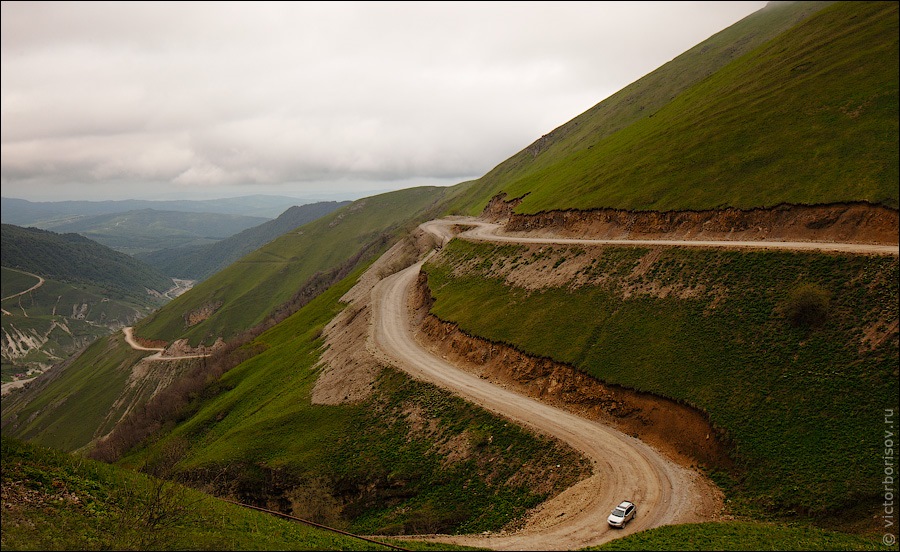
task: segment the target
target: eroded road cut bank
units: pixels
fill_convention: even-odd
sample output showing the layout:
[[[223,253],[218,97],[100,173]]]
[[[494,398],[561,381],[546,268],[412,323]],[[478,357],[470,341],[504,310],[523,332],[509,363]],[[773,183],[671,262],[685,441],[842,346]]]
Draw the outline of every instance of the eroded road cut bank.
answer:
[[[522,199],[507,200],[504,193],[493,198],[486,207],[482,218],[493,221],[506,220],[505,232],[550,232],[559,237],[574,237],[604,239],[671,239],[761,241],[828,242],[887,245],[898,245],[900,218],[899,210],[863,202],[817,205],[779,205],[771,208],[690,210],[678,211],[632,211],[619,209],[561,210],[529,214],[518,214],[513,211]]]
[[[605,383],[567,364],[525,354],[510,346],[467,334],[456,324],[444,321],[428,312],[433,302],[425,274],[421,273],[415,285],[414,298],[416,337],[419,343],[436,355],[477,376],[586,418],[611,426],[652,446],[681,465],[730,470],[735,467],[719,434],[702,412],[669,399]]]

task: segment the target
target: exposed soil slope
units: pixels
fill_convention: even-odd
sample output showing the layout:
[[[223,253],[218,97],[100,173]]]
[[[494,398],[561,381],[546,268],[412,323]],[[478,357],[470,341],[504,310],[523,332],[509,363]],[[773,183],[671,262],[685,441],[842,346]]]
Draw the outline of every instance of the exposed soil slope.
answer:
[[[484,218],[497,222],[506,221],[505,230],[511,232],[552,232],[556,237],[570,238],[621,239],[641,239],[741,241],[831,242],[888,245],[897,245],[900,225],[900,212],[883,206],[860,203],[806,206],[802,205],[784,205],[769,209],[728,209],[697,211],[632,211],[613,209],[549,211],[530,215],[516,214],[511,211],[522,199],[507,200],[501,195],[493,198],[483,214]]]

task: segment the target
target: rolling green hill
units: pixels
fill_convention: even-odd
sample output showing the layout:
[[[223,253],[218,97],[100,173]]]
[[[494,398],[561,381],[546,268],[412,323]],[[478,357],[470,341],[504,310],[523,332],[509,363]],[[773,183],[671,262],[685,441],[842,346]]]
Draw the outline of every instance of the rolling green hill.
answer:
[[[172,277],[197,280],[202,280],[224,268],[249,253],[291,230],[328,214],[350,202],[321,202],[306,205],[291,207],[277,218],[241,232],[212,244],[166,249],[143,254],[137,254],[134,256]]]
[[[58,232],[77,233],[116,250],[131,255],[169,248],[212,243],[266,222],[266,218],[216,213],[194,213],[174,211],[160,211],[152,209],[139,210],[81,218],[74,221],[55,224],[46,227]]]
[[[656,211],[695,209],[769,207],[784,203],[811,204],[863,201],[898,208],[898,23],[896,2],[843,2],[835,3],[773,3],[697,46],[545,136],[480,178],[455,208],[476,215],[494,195],[502,192],[511,198],[525,197],[515,212],[532,213],[546,210],[609,208]]]
[[[64,234],[32,228],[25,228],[3,224],[2,229],[2,252],[0,256],[0,265],[33,273],[62,282],[90,284],[103,287],[112,292],[139,297],[146,296],[148,289],[161,293],[173,287],[171,280],[158,271],[139,261],[77,234]]]

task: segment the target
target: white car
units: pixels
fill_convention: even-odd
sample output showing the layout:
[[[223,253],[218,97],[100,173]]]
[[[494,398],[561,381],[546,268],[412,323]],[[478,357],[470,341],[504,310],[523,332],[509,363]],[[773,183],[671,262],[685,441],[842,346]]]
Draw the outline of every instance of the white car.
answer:
[[[611,513],[608,518],[608,525],[619,528],[623,528],[627,522],[634,518],[636,514],[636,507],[631,501],[622,501]]]

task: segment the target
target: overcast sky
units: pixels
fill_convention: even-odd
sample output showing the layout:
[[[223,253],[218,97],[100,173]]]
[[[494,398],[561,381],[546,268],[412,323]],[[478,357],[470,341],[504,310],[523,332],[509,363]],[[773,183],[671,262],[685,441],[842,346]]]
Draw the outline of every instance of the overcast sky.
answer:
[[[419,185],[450,185],[478,177],[540,137],[717,32],[765,6],[765,2],[488,2],[164,3],[7,2],[2,1],[2,196],[41,201],[77,199],[206,199],[263,193],[302,197],[320,194],[353,198]]]

